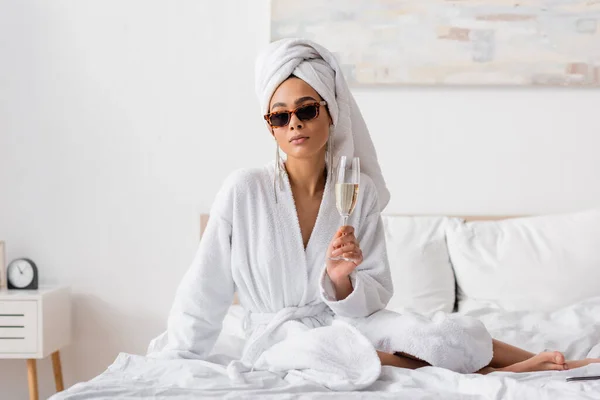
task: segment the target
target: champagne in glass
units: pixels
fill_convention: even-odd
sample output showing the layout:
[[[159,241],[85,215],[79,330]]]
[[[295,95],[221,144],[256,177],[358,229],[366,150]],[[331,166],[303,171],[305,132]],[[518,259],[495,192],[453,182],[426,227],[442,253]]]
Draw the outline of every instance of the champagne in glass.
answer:
[[[347,220],[353,211],[355,207],[359,191],[359,185],[352,183],[336,183],[335,188],[336,206],[340,214],[343,218],[343,225],[347,225]]]
[[[336,199],[336,206],[343,219],[343,226],[347,225],[348,218],[354,210],[357,200],[359,192],[360,172],[360,162],[358,157],[349,158],[345,156],[341,156],[338,162],[336,173],[335,195]],[[340,256],[330,258],[333,260],[340,260],[353,261],[341,256]]]

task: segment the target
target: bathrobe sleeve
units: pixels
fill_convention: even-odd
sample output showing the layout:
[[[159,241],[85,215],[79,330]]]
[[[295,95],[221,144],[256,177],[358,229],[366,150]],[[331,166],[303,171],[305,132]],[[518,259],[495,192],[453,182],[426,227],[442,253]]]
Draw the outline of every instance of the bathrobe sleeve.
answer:
[[[184,276],[177,290],[174,302],[168,319],[167,344],[159,353],[152,355],[157,358],[191,358],[206,359],[213,347],[222,328],[223,320],[232,302],[234,294],[234,285],[231,272],[231,247],[232,225],[226,214],[229,200],[226,189],[222,189],[211,210],[210,217],[193,262]]]
[[[350,275],[353,291],[345,299],[337,301],[335,297],[335,291],[325,267],[321,276],[321,296],[324,302],[338,315],[346,317],[365,317],[386,307],[393,293],[393,288],[387,255],[383,223],[381,217],[375,188],[371,180],[367,177],[361,176],[361,182],[363,193],[369,193],[369,198],[365,200],[357,231],[357,239],[363,252],[363,261]]]

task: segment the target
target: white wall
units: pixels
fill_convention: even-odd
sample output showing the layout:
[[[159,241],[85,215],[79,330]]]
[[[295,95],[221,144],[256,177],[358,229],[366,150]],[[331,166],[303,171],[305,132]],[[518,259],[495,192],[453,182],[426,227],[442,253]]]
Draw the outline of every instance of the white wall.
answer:
[[[71,284],[74,294],[74,343],[62,352],[65,382],[68,386],[102,372],[120,352],[143,353],[150,339],[163,330],[174,291],[196,248],[200,213],[207,212],[222,179],[234,168],[266,164],[274,152],[253,92],[253,61],[258,50],[268,42],[268,5],[266,1],[86,1],[0,0],[0,237],[7,241],[7,257],[29,256],[39,264],[42,282]],[[393,196],[387,211],[395,213],[435,213],[508,214],[558,212],[600,205],[600,144],[599,91],[520,88],[413,88],[362,88],[354,91],[369,125]],[[1,360],[0,371],[2,399],[26,398],[25,361]],[[44,359],[38,366],[41,398],[53,392],[50,361]]]

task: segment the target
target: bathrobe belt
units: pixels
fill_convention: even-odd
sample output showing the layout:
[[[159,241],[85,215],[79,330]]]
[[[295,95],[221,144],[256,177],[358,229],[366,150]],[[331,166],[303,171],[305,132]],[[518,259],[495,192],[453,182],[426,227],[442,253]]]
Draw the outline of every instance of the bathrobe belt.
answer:
[[[269,313],[247,312],[243,322],[243,328],[249,337],[250,342],[245,350],[244,354],[241,361],[247,364],[253,365],[264,350],[266,343],[273,332],[285,322],[293,320],[300,320],[304,318],[312,317],[318,319],[322,325],[327,317],[333,315],[329,307],[324,303],[320,303],[315,305],[308,305],[296,307],[286,307],[274,313]],[[261,325],[266,325],[258,335],[253,335],[254,331]]]

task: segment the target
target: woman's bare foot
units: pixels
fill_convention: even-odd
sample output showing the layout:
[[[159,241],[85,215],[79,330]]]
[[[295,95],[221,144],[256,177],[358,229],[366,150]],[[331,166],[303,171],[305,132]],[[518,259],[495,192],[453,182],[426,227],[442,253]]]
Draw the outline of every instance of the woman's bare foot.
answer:
[[[495,369],[496,371],[517,372],[528,372],[554,370],[565,370],[571,368],[571,362],[566,363],[563,354],[557,351],[552,352],[543,352],[538,354],[527,360],[502,368]]]
[[[572,369],[581,367],[594,363],[600,363],[600,359],[594,358],[587,358],[589,359],[577,360],[571,360],[566,362],[567,366],[568,364],[568,369]]]

